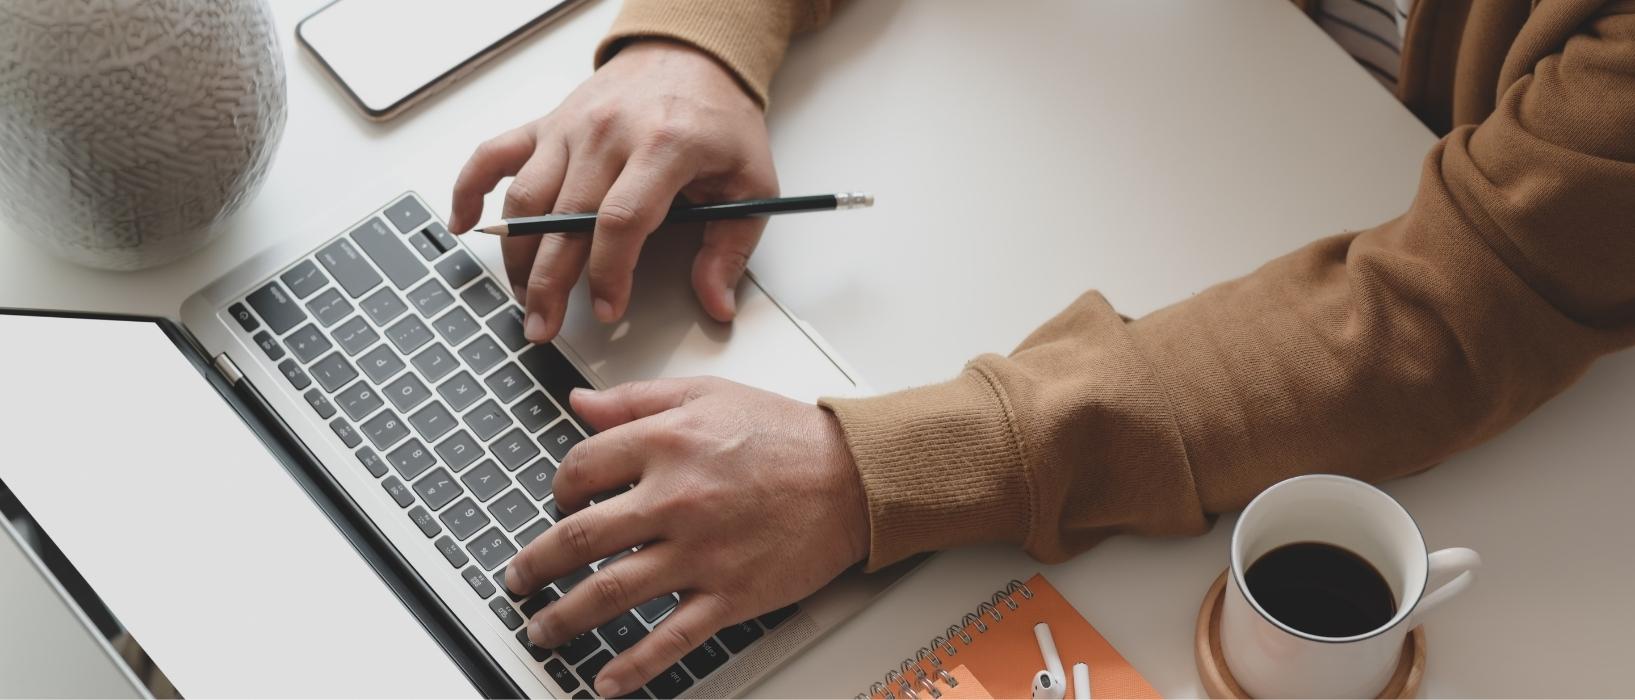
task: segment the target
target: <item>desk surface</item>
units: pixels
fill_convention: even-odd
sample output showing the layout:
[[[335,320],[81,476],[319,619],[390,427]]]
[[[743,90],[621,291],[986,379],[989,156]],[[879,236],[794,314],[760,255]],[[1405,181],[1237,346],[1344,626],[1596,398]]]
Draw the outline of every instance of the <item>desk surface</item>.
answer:
[[[1022,4],[875,0],[846,6],[827,30],[797,42],[775,87],[771,124],[785,192],[868,188],[880,197],[874,211],[775,220],[752,266],[773,294],[813,325],[878,389],[938,381],[980,351],[1005,351],[1084,289],[1099,288],[1126,314],[1138,315],[1178,300],[1319,236],[1374,224],[1405,209],[1432,136],[1284,0],[1221,4],[1165,0]],[[1625,505],[1635,493],[1635,433],[1626,427],[1635,398],[1635,355],[1603,361],[1577,386],[1509,433],[1426,474],[1386,485],[1417,517],[1432,546],[1473,546],[1487,561],[1479,585],[1432,620],[1425,696],[1630,695],[1635,688],[1626,671],[1635,610],[1626,593],[1635,566],[1622,537]],[[588,74],[591,48],[617,10],[613,0],[595,2],[392,124],[372,125],[353,113],[291,41],[293,24],[323,0],[275,2],[289,67],[290,119],[265,189],[207,250],[163,269],[119,275],[61,264],[13,236],[0,235],[0,304],[166,314],[209,279],[281,237],[329,235],[304,223],[316,210],[360,210],[408,187],[440,200],[474,143],[535,115],[471,107],[533,93],[535,114],[549,110]],[[768,695],[852,695],[1004,582],[1041,569],[1167,697],[1200,695],[1191,655],[1192,623],[1201,596],[1225,562],[1229,516],[1203,537],[1181,540],[1117,538],[1066,564],[1046,568],[1009,549],[986,547],[940,555],[753,692]],[[40,641],[0,628],[0,653]],[[0,608],[9,615],[29,606],[23,594],[8,590]]]

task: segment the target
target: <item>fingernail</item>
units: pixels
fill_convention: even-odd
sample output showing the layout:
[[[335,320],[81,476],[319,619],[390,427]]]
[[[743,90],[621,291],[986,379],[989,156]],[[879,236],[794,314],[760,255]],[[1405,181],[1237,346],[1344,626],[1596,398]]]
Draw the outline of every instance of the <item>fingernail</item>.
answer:
[[[622,696],[626,691],[622,682],[610,675],[605,673],[598,674],[595,686],[598,694],[605,698],[610,698]]]
[[[737,310],[736,305],[736,290],[729,288],[725,297],[725,305],[729,314],[735,315]]]
[[[518,591],[522,588],[520,579],[514,568],[507,568],[505,576],[505,586],[509,592],[514,592]]]
[[[593,303],[594,313],[602,323],[610,323],[615,320],[613,308],[611,304],[604,299],[597,298]]]
[[[536,615],[529,625],[528,630],[528,636],[531,642],[540,647],[548,649],[556,646],[549,637],[549,631],[543,619],[543,615]]]
[[[536,312],[530,312],[527,317],[524,330],[527,338],[532,341],[537,342],[543,342],[546,329],[546,323],[542,316]]]
[[[583,396],[587,397],[595,395],[596,391],[594,389],[579,387],[575,387],[570,392],[570,398],[579,396]]]

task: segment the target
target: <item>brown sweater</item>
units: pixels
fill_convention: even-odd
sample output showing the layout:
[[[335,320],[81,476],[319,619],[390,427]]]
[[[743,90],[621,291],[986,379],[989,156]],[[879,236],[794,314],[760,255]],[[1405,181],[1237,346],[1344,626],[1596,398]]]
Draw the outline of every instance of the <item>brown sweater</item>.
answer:
[[[1509,427],[1576,380],[1596,358],[1635,342],[1635,0],[1417,0],[1406,30],[1399,97],[1444,137],[1425,158],[1417,196],[1403,215],[1370,230],[1321,238],[1240,278],[1137,320],[1124,319],[1095,291],[1080,297],[1006,356],[984,355],[949,382],[873,398],[824,401],[844,427],[868,497],[872,540],[869,568],[879,568],[916,552],[987,541],[1014,542],[1044,561],[1059,561],[1117,532],[1176,535],[1204,532],[1212,515],[1235,509],[1274,481],[1309,471],[1339,473],[1377,481],[1420,471]],[[821,24],[830,12],[827,0],[628,0],[597,59],[601,62],[631,37],[665,37],[702,47],[729,66],[762,101],[791,34]]]

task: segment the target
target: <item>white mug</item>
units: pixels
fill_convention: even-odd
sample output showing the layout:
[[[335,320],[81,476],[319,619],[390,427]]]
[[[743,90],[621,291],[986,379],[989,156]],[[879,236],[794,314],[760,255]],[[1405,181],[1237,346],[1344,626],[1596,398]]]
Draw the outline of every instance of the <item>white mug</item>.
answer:
[[[1230,579],[1220,625],[1221,646],[1228,669],[1248,695],[1261,698],[1304,697],[1374,698],[1384,689],[1399,662],[1405,636],[1433,610],[1470,586],[1481,561],[1476,552],[1465,548],[1451,548],[1429,553],[1416,523],[1396,500],[1366,483],[1337,475],[1310,475],[1288,479],[1266,489],[1245,508],[1234,529],[1231,544]],[[1379,628],[1349,637],[1322,637],[1297,630],[1270,616],[1246,587],[1246,571],[1259,558],[1277,547],[1298,542],[1320,542],[1343,547],[1363,558],[1385,577],[1398,604],[1394,615]]]

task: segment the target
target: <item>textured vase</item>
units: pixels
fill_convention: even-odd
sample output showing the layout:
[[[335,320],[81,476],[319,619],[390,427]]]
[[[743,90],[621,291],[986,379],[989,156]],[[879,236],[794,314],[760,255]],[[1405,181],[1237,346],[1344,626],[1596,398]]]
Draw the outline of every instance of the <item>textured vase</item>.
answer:
[[[271,13],[263,0],[0,0],[0,211],[7,228],[78,264],[111,269],[136,269],[168,263],[210,242],[220,221],[246,202],[263,178],[284,125],[286,110],[284,71]]]

